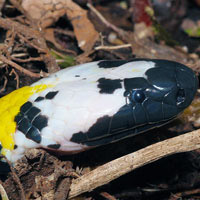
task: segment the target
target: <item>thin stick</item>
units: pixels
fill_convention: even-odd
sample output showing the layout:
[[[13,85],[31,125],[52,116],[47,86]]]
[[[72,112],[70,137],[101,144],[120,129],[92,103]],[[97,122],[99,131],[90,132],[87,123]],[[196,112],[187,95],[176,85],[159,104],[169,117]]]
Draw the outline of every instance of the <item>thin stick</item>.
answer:
[[[19,89],[19,76],[13,68],[12,69],[10,73],[9,72],[10,77],[13,73],[15,75],[15,79],[13,80],[16,80],[16,89]]]
[[[5,75],[3,76],[4,80],[3,86],[0,90],[0,94],[2,91],[3,93],[7,85],[8,81],[7,77]]]
[[[153,162],[169,155],[177,153],[191,151],[200,148],[200,129],[195,131],[194,131],[172,138],[166,140],[149,146],[135,152],[119,158],[101,166],[77,179],[73,180],[70,190],[69,197],[70,198],[77,196],[85,192],[91,191],[96,188],[100,186],[104,185],[117,178],[135,169]]]
[[[87,2],[87,7],[98,16],[98,17],[106,26],[110,28],[121,36],[122,38],[127,37],[127,35],[128,33],[123,30],[119,28],[107,21],[103,15],[101,15],[101,13],[97,10],[96,9],[92,4],[88,3]]]
[[[9,200],[9,199],[5,190],[0,180],[0,195],[3,200]]]
[[[20,189],[21,190],[19,194],[20,194],[22,200],[26,200],[25,193],[23,186],[20,180],[20,179],[16,173],[16,172],[11,162],[4,156],[3,155],[3,159],[5,159],[5,160],[8,164],[12,173],[11,174],[11,175],[13,179],[17,184]]]
[[[7,59],[5,56],[1,55],[0,56],[0,60],[5,63],[13,67],[23,73],[31,77],[33,77],[40,78],[41,76],[40,74],[36,73],[34,73],[26,69],[21,67],[21,66],[16,63],[12,61]]]
[[[130,44],[124,44],[124,45],[110,46],[105,46],[103,45],[95,47],[95,50],[115,50],[123,48],[127,48],[133,46]]]
[[[33,27],[29,27],[7,18],[4,18],[0,17],[0,27],[1,27],[7,30],[11,30],[11,31],[16,33],[18,37],[27,43],[31,46],[35,48],[39,52],[45,54],[41,54],[41,57],[44,62],[46,65],[49,72],[51,73],[55,72],[59,70],[59,68],[54,58],[51,54],[46,44],[46,42],[40,30],[37,25],[34,26],[35,23],[31,23]],[[12,1],[15,2],[17,1]]]
[[[42,61],[42,58],[40,57],[32,57],[25,59],[23,59],[15,57],[14,57],[12,54],[11,59],[16,61],[19,62],[24,62],[37,61]]]

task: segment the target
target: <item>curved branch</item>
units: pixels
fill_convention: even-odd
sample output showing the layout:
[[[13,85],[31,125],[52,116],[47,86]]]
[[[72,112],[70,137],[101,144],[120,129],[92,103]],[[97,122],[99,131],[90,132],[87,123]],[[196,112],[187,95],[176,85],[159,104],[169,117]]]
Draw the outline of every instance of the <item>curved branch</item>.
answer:
[[[157,143],[137,151],[114,160],[101,166],[90,172],[74,180],[73,181],[70,189],[69,198],[72,198],[81,194],[85,192],[91,191],[96,188],[100,186],[104,185],[121,176],[131,171],[160,159],[169,155],[177,153],[191,151],[200,148],[200,129],[195,131],[194,131],[172,138]]]

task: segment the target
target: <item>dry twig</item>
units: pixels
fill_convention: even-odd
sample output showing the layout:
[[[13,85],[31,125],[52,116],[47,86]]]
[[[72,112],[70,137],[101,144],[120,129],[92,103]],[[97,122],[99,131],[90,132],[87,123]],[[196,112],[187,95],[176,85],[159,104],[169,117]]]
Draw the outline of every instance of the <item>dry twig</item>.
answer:
[[[87,7],[98,16],[98,17],[107,27],[112,29],[114,31],[119,34],[119,36],[123,38],[123,39],[127,37],[128,37],[128,33],[125,31],[117,27],[109,22],[102,16],[100,12],[98,12],[94,6],[92,4],[88,3],[87,2]]]
[[[14,69],[12,69],[9,75],[11,76],[13,73],[15,75],[15,79],[13,80],[16,80],[16,89],[19,89],[19,76]]]
[[[1,180],[0,183],[0,197],[4,200],[9,200],[6,192],[3,186]]]
[[[40,57],[32,57],[25,59],[23,59],[15,57],[14,57],[12,54],[11,59],[16,61],[19,62],[26,63],[24,62],[38,61],[42,61],[42,58]]]
[[[131,44],[124,44],[124,45],[110,46],[105,46],[103,45],[95,47],[95,50],[114,50],[124,48],[128,48],[132,46]]]
[[[12,62],[14,61],[9,60],[4,56],[0,54],[0,60],[5,63],[12,66],[13,67],[23,73],[31,77],[40,78],[41,76],[41,74],[35,73],[32,72],[26,69],[21,67],[21,66],[16,63]]]
[[[101,192],[100,195],[106,199],[109,200],[116,200],[116,198],[108,193],[106,192]]]
[[[54,28],[54,31],[61,34],[69,36],[73,38],[75,38],[75,36],[74,32],[68,30],[64,30],[56,28]]]
[[[171,200],[182,199],[187,196],[195,195],[199,195],[200,191],[200,189],[198,188],[194,188],[196,189],[187,190],[182,192],[174,193],[176,194],[171,194],[171,197],[168,199]]]
[[[5,75],[3,76],[4,80],[3,87],[0,89],[0,93],[4,91],[5,91],[6,85],[7,87],[8,80],[6,76]]]
[[[26,26],[20,23],[7,18],[1,18],[0,16],[0,27],[5,28],[3,29],[9,30],[15,33],[23,40],[31,46],[35,48],[42,54],[40,55],[46,65],[48,70],[50,73],[55,72],[59,70],[59,68],[55,60],[50,53],[50,52],[46,44],[46,42],[42,34],[41,30],[36,26],[32,27]]]
[[[85,192],[91,191],[96,188],[100,186],[104,185],[117,178],[135,169],[153,162],[169,155],[177,153],[191,151],[200,148],[200,129],[195,131],[194,131],[172,138],[166,140],[149,146],[133,153],[127,155],[114,160],[101,166],[77,179],[73,180],[69,197],[70,198],[77,196]]]
[[[11,172],[11,175],[13,179],[16,183],[20,189],[21,193],[20,191],[20,194],[22,200],[26,200],[25,195],[24,189],[22,184],[21,183],[21,182],[18,176],[15,171],[15,168],[14,170],[12,163],[4,156],[0,156],[4,158],[2,159],[6,159],[5,160],[8,164],[10,168]]]

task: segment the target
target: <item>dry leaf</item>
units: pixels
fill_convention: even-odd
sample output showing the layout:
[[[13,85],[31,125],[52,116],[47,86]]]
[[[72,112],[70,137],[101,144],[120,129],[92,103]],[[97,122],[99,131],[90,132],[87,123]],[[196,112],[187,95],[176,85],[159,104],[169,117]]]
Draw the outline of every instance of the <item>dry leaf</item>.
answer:
[[[27,11],[32,18],[36,20],[40,26],[40,27],[45,28],[51,25],[56,22],[59,18],[65,14],[65,5],[67,0],[27,0],[23,0],[22,3],[22,7],[23,7],[25,11]]]
[[[99,35],[96,31],[93,25],[89,20],[87,17],[87,11],[86,11],[72,1],[70,0],[68,0],[67,3],[68,8],[66,9],[66,13],[71,22],[73,26],[76,37],[78,41],[78,44],[81,49],[85,51],[87,51],[91,50],[97,40],[99,36]]]
[[[43,29],[51,25],[56,22],[59,18],[65,14],[67,15],[72,24],[76,38],[78,42],[79,47],[84,51],[90,51],[93,47],[96,41],[98,40],[99,36],[98,32],[95,29],[93,25],[90,21],[87,16],[87,11],[83,9],[78,5],[72,1],[70,0],[42,0],[44,1],[38,0],[23,0],[22,2],[22,6],[29,14],[33,19],[38,20],[38,23]]]

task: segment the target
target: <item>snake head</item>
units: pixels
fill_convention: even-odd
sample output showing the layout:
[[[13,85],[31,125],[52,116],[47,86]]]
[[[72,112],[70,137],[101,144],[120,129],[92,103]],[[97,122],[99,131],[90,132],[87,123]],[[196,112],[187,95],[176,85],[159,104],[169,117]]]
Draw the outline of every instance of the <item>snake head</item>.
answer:
[[[73,134],[71,141],[89,146],[99,146],[120,140],[127,137],[133,136],[168,123],[173,119],[187,107],[188,107],[194,98],[198,85],[198,81],[193,71],[184,65],[173,61],[149,59],[136,59],[129,61],[103,61],[98,63],[100,69],[104,68],[107,70],[104,79],[99,79],[99,84],[97,85],[100,90],[99,93],[101,94],[94,104],[98,106],[99,112],[95,112],[101,114],[91,125],[87,131],[81,131]]]
[[[145,72],[144,77],[140,77],[131,79],[125,79],[124,83],[126,90],[124,94],[127,98],[129,104],[132,104],[136,118],[136,124],[149,123],[159,122],[168,120],[176,116],[186,108],[188,107],[194,98],[196,92],[198,87],[198,81],[196,76],[194,72],[189,68],[182,64],[176,62],[164,60],[152,60],[154,67],[150,68]],[[144,113],[139,117],[138,113]]]

